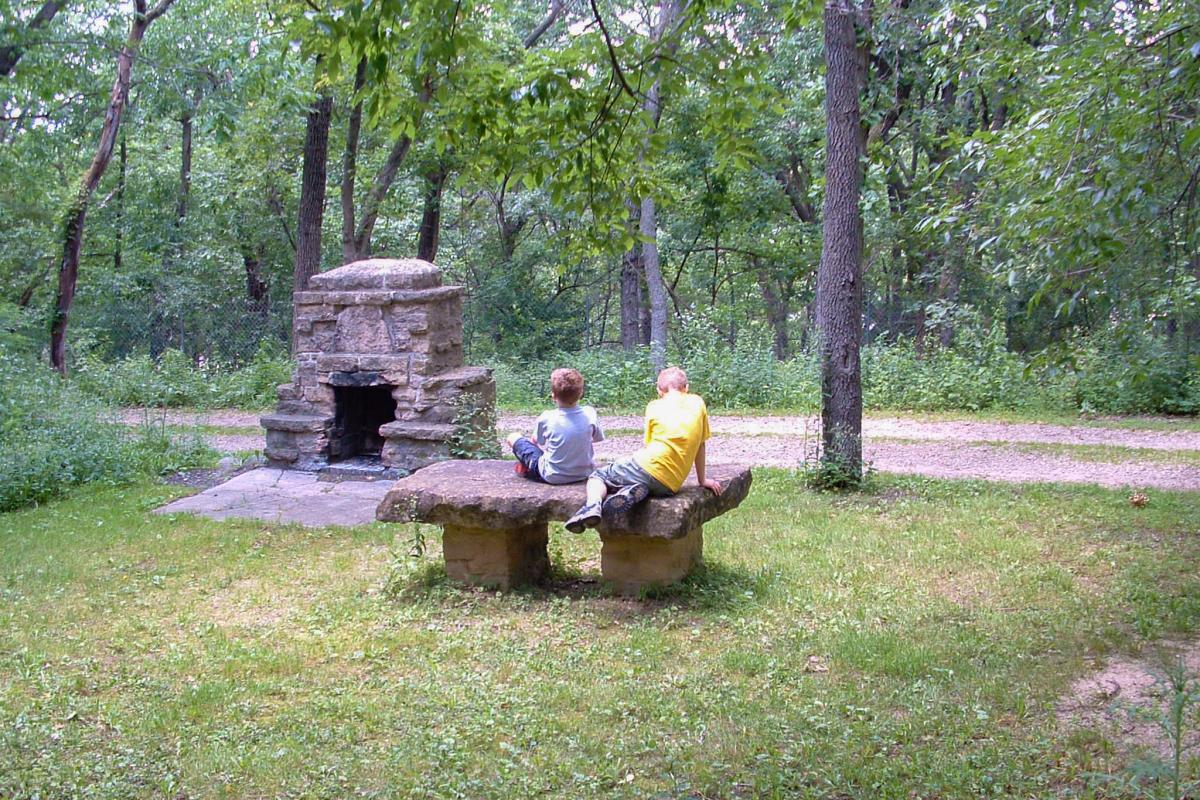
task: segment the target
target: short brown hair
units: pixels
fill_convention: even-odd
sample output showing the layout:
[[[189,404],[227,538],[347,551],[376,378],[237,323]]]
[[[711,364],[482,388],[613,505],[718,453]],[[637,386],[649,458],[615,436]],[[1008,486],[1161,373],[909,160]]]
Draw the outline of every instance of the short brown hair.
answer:
[[[568,405],[576,403],[584,394],[584,380],[580,372],[572,368],[560,368],[554,370],[551,375],[551,388],[552,396],[557,400]]]
[[[672,366],[662,370],[658,375],[657,380],[657,387],[659,391],[665,393],[671,390],[684,391],[688,390],[688,379],[686,374],[681,368]]]

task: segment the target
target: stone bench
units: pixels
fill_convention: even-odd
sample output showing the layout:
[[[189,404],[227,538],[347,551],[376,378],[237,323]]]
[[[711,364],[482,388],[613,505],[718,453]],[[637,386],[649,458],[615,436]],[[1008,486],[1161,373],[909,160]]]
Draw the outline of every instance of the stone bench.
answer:
[[[524,480],[513,473],[513,461],[473,461],[459,460],[436,463],[396,482],[376,510],[381,521],[438,523],[442,526],[445,563],[449,578],[458,582],[502,588],[542,580],[550,571],[547,550],[548,521],[566,521],[584,502],[584,483],[555,486]],[[702,559],[702,524],[738,506],[750,490],[751,472],[743,467],[712,465],[705,472],[723,485],[720,497],[695,484],[693,474],[677,496],[645,500],[623,518],[607,520],[597,529],[602,543],[601,568],[603,577],[621,593],[634,594],[648,585],[673,583],[685,577]]]

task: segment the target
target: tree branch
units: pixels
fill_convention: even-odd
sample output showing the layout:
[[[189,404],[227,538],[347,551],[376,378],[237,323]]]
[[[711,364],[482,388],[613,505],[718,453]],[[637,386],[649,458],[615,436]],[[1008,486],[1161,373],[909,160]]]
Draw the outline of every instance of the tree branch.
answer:
[[[561,15],[565,8],[562,0],[550,0],[549,8],[545,17],[523,41],[523,45],[525,49],[532,49],[546,32],[551,28]]]
[[[27,34],[47,25],[66,4],[57,0],[49,0],[43,4],[34,17],[25,28],[25,33]],[[16,43],[0,47],[0,77],[7,77],[14,68],[24,53],[24,48]]]
[[[593,17],[601,30],[607,49],[610,61],[613,68],[615,77],[625,93],[635,100],[640,98],[627,81],[621,67],[609,32],[603,21],[595,0],[588,0],[593,13]]]

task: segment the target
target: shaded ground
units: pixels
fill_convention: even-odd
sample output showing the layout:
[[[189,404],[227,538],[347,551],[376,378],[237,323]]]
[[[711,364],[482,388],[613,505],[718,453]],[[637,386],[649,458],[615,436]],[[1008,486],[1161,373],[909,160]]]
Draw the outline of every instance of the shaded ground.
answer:
[[[974,478],[1012,482],[1060,482],[1191,490],[1200,489],[1200,431],[1133,430],[1115,427],[971,421],[939,421],[885,417],[864,421],[865,455],[874,470],[948,478]],[[815,455],[820,426],[816,418],[797,416],[713,416],[709,461],[764,466],[799,467]],[[224,452],[255,451],[263,445],[256,411],[148,411],[127,408],[120,417],[128,424],[150,423],[197,429],[209,444]],[[603,416],[604,425],[616,434],[596,449],[599,457],[608,458],[634,450],[640,437],[627,432],[642,428],[640,416]],[[534,419],[532,415],[501,414],[500,431],[532,431]],[[1175,463],[1153,455],[1185,455]],[[1098,454],[1094,448],[1111,448]]]

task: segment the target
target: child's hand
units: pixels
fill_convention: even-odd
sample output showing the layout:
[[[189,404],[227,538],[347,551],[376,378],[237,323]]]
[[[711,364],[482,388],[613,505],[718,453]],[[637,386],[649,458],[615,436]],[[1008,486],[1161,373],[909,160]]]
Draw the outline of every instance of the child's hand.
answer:
[[[714,494],[719,496],[721,494],[722,490],[721,484],[717,481],[713,479],[705,479],[702,484],[706,488],[713,492]]]

